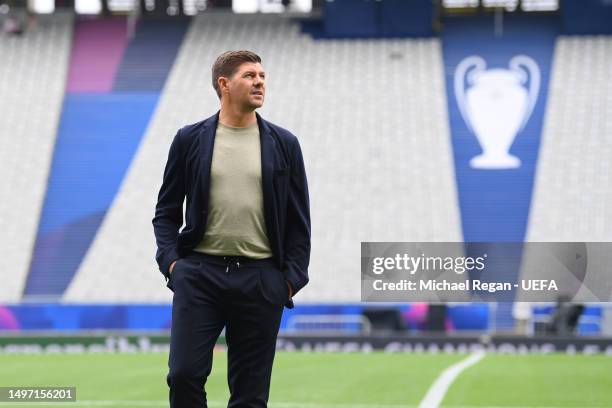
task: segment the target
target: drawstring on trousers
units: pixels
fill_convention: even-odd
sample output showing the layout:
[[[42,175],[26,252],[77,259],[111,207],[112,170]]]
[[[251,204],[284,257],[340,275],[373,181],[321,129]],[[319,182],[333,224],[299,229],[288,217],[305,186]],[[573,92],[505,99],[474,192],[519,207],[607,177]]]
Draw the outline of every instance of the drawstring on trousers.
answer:
[[[238,268],[240,267],[240,262],[234,257],[228,257],[224,256],[223,259],[227,261],[226,270],[225,268],[225,273],[229,273],[234,271]]]

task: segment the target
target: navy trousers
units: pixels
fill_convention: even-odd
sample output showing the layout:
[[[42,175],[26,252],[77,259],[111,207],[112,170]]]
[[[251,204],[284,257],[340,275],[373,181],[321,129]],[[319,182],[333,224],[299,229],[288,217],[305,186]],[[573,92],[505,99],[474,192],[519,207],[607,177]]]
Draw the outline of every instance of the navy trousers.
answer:
[[[169,399],[171,408],[207,408],[205,386],[206,380],[211,371],[214,345],[224,326],[228,351],[228,382],[231,396],[227,408],[266,408],[267,404],[277,336],[284,305],[288,298],[289,291],[282,273],[271,259],[259,260],[237,257],[221,257],[193,252],[177,261],[167,285],[173,292],[171,340],[167,381],[169,388]]]

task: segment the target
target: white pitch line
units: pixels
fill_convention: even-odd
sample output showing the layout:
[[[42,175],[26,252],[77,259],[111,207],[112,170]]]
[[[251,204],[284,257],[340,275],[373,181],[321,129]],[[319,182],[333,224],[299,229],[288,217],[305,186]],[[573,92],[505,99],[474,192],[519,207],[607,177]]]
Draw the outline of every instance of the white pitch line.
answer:
[[[481,350],[472,354],[459,362],[448,367],[439,375],[430,387],[428,391],[418,407],[419,408],[438,408],[443,400],[449,388],[456,378],[466,369],[480,361],[485,355]]]
[[[123,406],[138,407],[142,406],[157,407],[169,407],[169,402],[164,400],[154,400],[150,401],[138,400],[84,400],[73,402],[36,402],[30,403],[38,407],[43,406],[47,407],[56,406],[85,407],[104,407]],[[418,408],[413,405],[371,404],[332,403],[273,402],[269,403],[269,408]],[[446,408],[568,408],[560,406],[488,406],[450,405]],[[209,407],[226,407],[227,402],[215,401],[208,401]],[[17,407],[29,404],[22,402],[18,403],[0,402],[0,406],[6,406]],[[592,406],[588,408],[610,408],[602,406]]]
[[[150,407],[157,406],[169,407],[169,402],[162,400],[143,401],[141,400],[86,400],[78,401],[74,402],[32,402],[37,406],[59,406],[82,407],[102,407],[125,406],[135,407],[145,406]],[[314,403],[282,402],[271,402],[268,404],[270,408],[417,408],[413,405],[368,404],[334,403]],[[228,402],[216,401],[208,401],[207,405],[211,407],[226,407]],[[12,403],[0,402],[0,406],[17,406],[16,403]]]

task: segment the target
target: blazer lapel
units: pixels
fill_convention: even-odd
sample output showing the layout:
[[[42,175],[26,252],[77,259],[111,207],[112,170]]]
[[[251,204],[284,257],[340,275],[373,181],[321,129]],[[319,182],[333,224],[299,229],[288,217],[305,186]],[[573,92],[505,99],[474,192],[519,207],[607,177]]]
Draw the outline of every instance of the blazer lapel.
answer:
[[[215,136],[219,117],[219,111],[216,114],[207,119],[199,135],[200,162],[201,185],[202,189],[203,207],[202,212],[207,213],[208,209],[210,189],[210,184],[211,170]]]
[[[274,218],[274,192],[273,181],[274,159],[274,143],[269,126],[264,121],[259,114],[256,113],[260,135],[262,189],[263,194],[264,214],[268,238],[271,242],[276,237],[276,233],[273,229],[274,223],[272,222]],[[276,243],[270,242],[271,246],[274,247]]]

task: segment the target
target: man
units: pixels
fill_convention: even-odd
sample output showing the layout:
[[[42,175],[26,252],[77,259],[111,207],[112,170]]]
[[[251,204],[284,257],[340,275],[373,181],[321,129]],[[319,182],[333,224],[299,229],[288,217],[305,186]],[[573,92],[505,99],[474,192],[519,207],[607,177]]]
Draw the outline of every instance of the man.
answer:
[[[263,119],[254,111],[264,104],[266,80],[260,57],[250,51],[234,51],[219,55],[212,68],[213,86],[220,99],[220,111],[206,120],[180,128],[171,145],[153,221],[158,250],[156,259],[170,289],[174,291],[168,382],[171,408],[206,407],[205,381],[211,371],[213,346],[225,326],[228,357],[229,408],[258,408],[267,406],[276,339],[284,306],[293,307],[292,296],[308,283],[307,269],[310,253],[310,222],[308,189],[301,150],[296,137],[286,130]],[[183,219],[183,201],[186,196],[185,228],[179,232]]]

